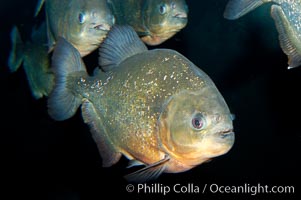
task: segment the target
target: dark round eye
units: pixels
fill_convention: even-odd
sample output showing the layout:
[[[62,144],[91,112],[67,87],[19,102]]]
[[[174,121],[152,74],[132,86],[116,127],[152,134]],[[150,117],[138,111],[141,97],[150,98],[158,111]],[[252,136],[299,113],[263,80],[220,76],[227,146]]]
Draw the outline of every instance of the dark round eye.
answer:
[[[192,125],[194,129],[199,130],[203,128],[204,128],[205,124],[205,120],[202,114],[199,113],[195,115],[192,119]]]
[[[165,14],[166,12],[166,5],[165,4],[161,4],[159,8],[160,15],[161,14]]]
[[[85,17],[84,13],[79,13],[78,17],[79,23],[83,24],[85,21]]]

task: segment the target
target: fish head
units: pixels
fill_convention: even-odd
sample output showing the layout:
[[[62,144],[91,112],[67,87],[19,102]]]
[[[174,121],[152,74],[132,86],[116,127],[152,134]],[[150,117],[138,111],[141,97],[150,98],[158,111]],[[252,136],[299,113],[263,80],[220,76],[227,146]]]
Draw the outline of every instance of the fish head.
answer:
[[[171,161],[168,167],[167,171],[172,172],[180,172],[188,170],[196,166],[217,156],[227,153],[233,145],[234,141],[234,134],[233,129],[232,116],[223,98],[215,87],[216,86],[207,86],[195,91],[183,91],[171,97],[169,101],[166,103],[165,108],[160,117],[159,124],[159,133],[163,148],[165,152],[170,155]]]
[[[81,3],[76,4],[71,14],[71,18],[69,21],[74,23],[69,23],[70,29],[74,31],[68,31],[69,37],[67,37],[72,44],[78,49],[81,54],[81,56],[86,55],[97,48],[98,48],[115,22],[115,19],[108,4],[106,0],[91,0],[87,1],[80,1]]]
[[[143,11],[144,24],[149,32],[149,37],[142,38],[144,42],[150,45],[156,45],[161,43],[165,41],[171,37],[179,31],[185,27],[188,21],[188,7],[185,0],[148,0],[146,4]]]

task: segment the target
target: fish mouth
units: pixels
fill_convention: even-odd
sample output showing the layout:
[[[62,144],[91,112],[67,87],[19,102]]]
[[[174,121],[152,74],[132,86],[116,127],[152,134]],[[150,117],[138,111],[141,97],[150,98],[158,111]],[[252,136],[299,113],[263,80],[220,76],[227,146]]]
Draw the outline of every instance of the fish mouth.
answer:
[[[112,28],[111,27],[109,24],[107,24],[103,23],[105,24],[100,24],[93,26],[94,31],[95,30],[108,31]]]
[[[173,15],[173,17],[182,19],[186,19],[188,17],[187,14],[188,13],[182,12],[178,12],[180,13],[175,13],[177,14]]]
[[[222,139],[227,138],[234,135],[233,129],[226,129],[228,130],[224,130],[219,132],[218,133]]]

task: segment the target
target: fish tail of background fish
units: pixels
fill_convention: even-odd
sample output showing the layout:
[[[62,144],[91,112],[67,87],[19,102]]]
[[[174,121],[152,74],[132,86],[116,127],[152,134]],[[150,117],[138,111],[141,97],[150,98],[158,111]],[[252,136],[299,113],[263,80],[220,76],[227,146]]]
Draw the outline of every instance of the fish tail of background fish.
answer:
[[[251,11],[263,4],[272,0],[230,0],[226,6],[224,13],[224,16],[226,19],[233,20],[237,19],[241,17]]]
[[[294,31],[289,21],[283,11],[281,7],[277,5],[273,5],[271,9],[271,15],[275,22],[277,30],[278,30],[279,36],[280,45],[283,51],[288,57],[289,58],[288,65],[289,63],[288,69],[294,68],[300,66],[301,64],[301,56],[297,49],[297,44],[301,45],[301,44]]]
[[[19,68],[22,63],[24,59],[24,52],[23,54],[24,45],[21,38],[18,28],[15,26],[14,26],[11,32],[11,41],[12,45],[10,54],[8,60],[8,66],[11,72],[14,72]]]
[[[53,87],[54,78],[52,74],[49,69],[50,66],[48,53],[47,48],[43,46],[43,41],[46,39],[43,35],[43,31],[46,27],[42,24],[38,29],[33,29],[32,36],[33,42],[27,42],[23,43],[18,29],[15,25],[12,30],[11,35],[12,46],[8,61],[8,66],[11,72],[15,72],[23,63],[23,67],[25,72],[30,89],[33,97],[36,99],[42,98],[44,96],[48,96]],[[41,42],[41,44],[38,43]]]
[[[78,108],[82,104],[82,99],[80,96],[76,96],[68,88],[68,78],[72,73],[82,71],[86,72],[86,68],[84,64],[78,51],[68,42],[63,38],[60,37],[57,43],[53,53],[52,62],[52,68],[54,72],[55,78],[56,80],[54,88],[48,100],[48,112],[51,117],[57,121],[61,121],[69,118],[73,116]]]
[[[50,93],[53,87],[54,83],[54,75],[51,73],[50,68],[50,63],[47,48],[39,48],[32,46],[32,48],[36,48],[38,49],[33,49],[33,53],[31,54],[27,54],[26,58],[23,63],[23,67],[25,71],[30,89],[31,89],[32,96],[36,99],[42,98],[44,96],[48,96]],[[40,53],[39,58],[35,57],[38,52]]]

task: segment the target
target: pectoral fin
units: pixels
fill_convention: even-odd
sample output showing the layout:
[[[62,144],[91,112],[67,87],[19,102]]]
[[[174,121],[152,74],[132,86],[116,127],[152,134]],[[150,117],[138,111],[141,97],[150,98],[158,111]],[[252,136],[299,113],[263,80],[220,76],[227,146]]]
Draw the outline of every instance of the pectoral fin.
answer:
[[[295,31],[289,22],[281,7],[277,5],[273,5],[271,9],[271,14],[275,22],[277,30],[278,30],[279,36],[280,45],[285,54],[287,55],[289,60],[288,63],[289,64],[288,69],[294,68],[300,66],[301,64],[301,50],[298,51],[296,43],[297,44],[301,44],[300,42],[301,42],[297,37],[298,33],[295,32]]]
[[[107,138],[106,133],[103,128],[101,120],[96,110],[93,105],[88,99],[84,99],[82,106],[82,114],[84,121],[84,122],[88,124],[91,130],[92,136],[94,140],[97,145],[99,152],[102,158],[102,162],[103,167],[109,167],[118,162],[121,156],[121,153],[116,151],[114,147]]]
[[[147,166],[139,170],[125,176],[125,179],[130,182],[139,182],[137,183],[145,182],[157,179],[164,171],[165,170],[167,165],[166,164],[170,159],[170,158],[167,154],[163,159],[157,162]]]

